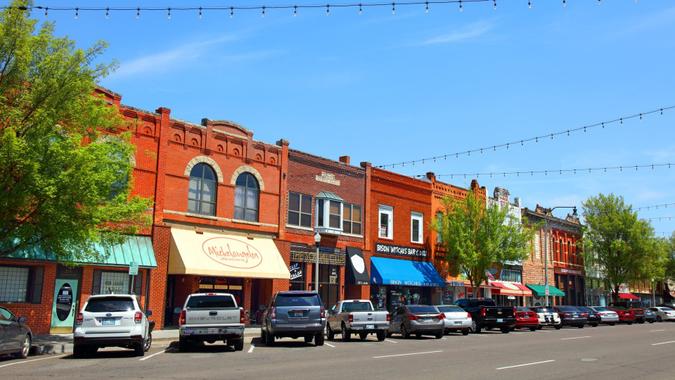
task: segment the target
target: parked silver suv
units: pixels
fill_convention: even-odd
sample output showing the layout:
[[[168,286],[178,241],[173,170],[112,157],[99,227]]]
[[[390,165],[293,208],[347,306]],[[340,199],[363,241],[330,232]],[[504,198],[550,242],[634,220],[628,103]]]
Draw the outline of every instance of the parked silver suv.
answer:
[[[134,295],[95,295],[89,297],[82,310],[77,316],[74,337],[73,357],[80,357],[90,355],[96,352],[98,348],[114,346],[134,349],[137,356],[143,356],[145,352],[149,350],[152,342],[151,325],[155,324],[147,320],[147,316],[151,315],[150,311],[145,314],[141,309]]]
[[[324,342],[324,331],[326,324],[326,317],[324,308],[319,295],[315,292],[299,291],[285,291],[276,293],[264,314],[261,329],[261,337],[266,345],[273,345],[277,337],[287,337],[296,338],[303,337],[306,343],[314,342],[316,346],[322,346]]]

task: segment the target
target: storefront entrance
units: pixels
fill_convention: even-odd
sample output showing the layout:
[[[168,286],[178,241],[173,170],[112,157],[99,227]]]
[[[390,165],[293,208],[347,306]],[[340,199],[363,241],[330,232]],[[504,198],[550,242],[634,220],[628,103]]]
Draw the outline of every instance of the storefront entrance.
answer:
[[[322,302],[327,309],[336,304],[339,299],[340,289],[340,267],[335,265],[320,265],[319,274],[319,291]]]
[[[371,301],[376,309],[381,310],[388,310],[391,314],[399,305],[424,304],[431,304],[431,288],[425,287],[393,286],[371,286]]]
[[[74,279],[56,279],[55,283],[52,312],[51,326],[50,333],[71,333],[74,325],[74,319],[78,309],[77,304],[78,284],[78,280]]]

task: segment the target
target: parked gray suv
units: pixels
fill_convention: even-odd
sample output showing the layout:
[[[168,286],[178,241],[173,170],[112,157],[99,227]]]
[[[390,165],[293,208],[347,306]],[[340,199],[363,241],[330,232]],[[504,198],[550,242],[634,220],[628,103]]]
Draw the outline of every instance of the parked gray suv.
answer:
[[[316,346],[322,346],[324,342],[324,331],[326,324],[325,310],[319,295],[315,292],[299,291],[284,291],[275,294],[263,315],[261,329],[261,339],[269,346],[273,345],[276,338],[287,337],[296,338],[303,337],[306,343],[314,342]]]

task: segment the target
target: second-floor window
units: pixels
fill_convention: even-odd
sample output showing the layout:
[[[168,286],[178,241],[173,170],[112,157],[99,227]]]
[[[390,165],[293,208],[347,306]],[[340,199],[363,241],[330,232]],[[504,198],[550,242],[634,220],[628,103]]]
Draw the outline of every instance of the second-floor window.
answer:
[[[259,193],[259,185],[257,180],[251,173],[245,172],[237,176],[235,191],[234,219],[256,222],[258,221]]]
[[[288,224],[290,225],[311,228],[311,218],[312,196],[304,194],[292,192],[289,192]]]
[[[212,167],[204,163],[200,163],[191,168],[190,175],[188,201],[188,212],[213,216],[216,214],[217,183],[215,172]]]
[[[343,218],[343,232],[349,234],[362,235],[362,226],[361,207],[357,205],[349,204],[344,204],[343,209],[344,213]]]
[[[341,230],[342,218],[342,203],[336,200],[322,199],[317,199],[317,227]]]
[[[416,243],[423,243],[423,214],[415,212],[411,212],[411,242]]]
[[[379,207],[379,224],[378,237],[382,238],[393,239],[393,209],[391,206],[381,205]]]

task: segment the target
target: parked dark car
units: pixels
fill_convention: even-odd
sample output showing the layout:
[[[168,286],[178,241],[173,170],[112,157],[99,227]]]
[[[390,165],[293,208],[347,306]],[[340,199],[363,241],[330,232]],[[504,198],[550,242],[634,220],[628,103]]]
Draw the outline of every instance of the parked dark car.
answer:
[[[437,339],[443,338],[445,326],[445,315],[439,311],[437,307],[429,305],[406,305],[399,307],[393,312],[389,329],[388,334],[397,333],[407,339],[412,334],[419,338],[423,335],[432,335]]]
[[[587,313],[587,324],[593,327],[597,327],[601,322],[601,317],[599,313],[593,309],[589,307],[585,306],[579,306],[578,308],[581,312],[586,313]]]
[[[657,313],[649,308],[645,308],[644,311],[644,320],[649,323],[653,323],[657,321]]]
[[[575,326],[582,329],[588,320],[588,313],[580,311],[577,307],[573,306],[556,306],[554,308],[561,318],[561,322],[563,326]]]
[[[316,292],[300,291],[283,291],[275,294],[263,315],[263,323],[261,327],[261,337],[265,344],[270,346],[274,344],[276,338],[287,337],[295,338],[303,337],[306,343],[314,342],[316,346],[322,346],[324,342],[324,332],[326,324],[326,314],[320,297]]]
[[[12,312],[5,308],[0,307],[0,354],[4,355],[9,354],[21,358],[25,358],[29,356],[33,335],[30,329],[26,324],[27,321],[25,317],[16,317]]]
[[[499,328],[502,333],[507,333],[513,329],[516,325],[515,312],[515,308],[510,306],[506,307],[496,306],[494,299],[473,298],[469,299],[458,299],[455,304],[461,307],[466,311],[470,313],[473,321],[473,325],[472,329],[474,333],[480,333],[482,329]]]

